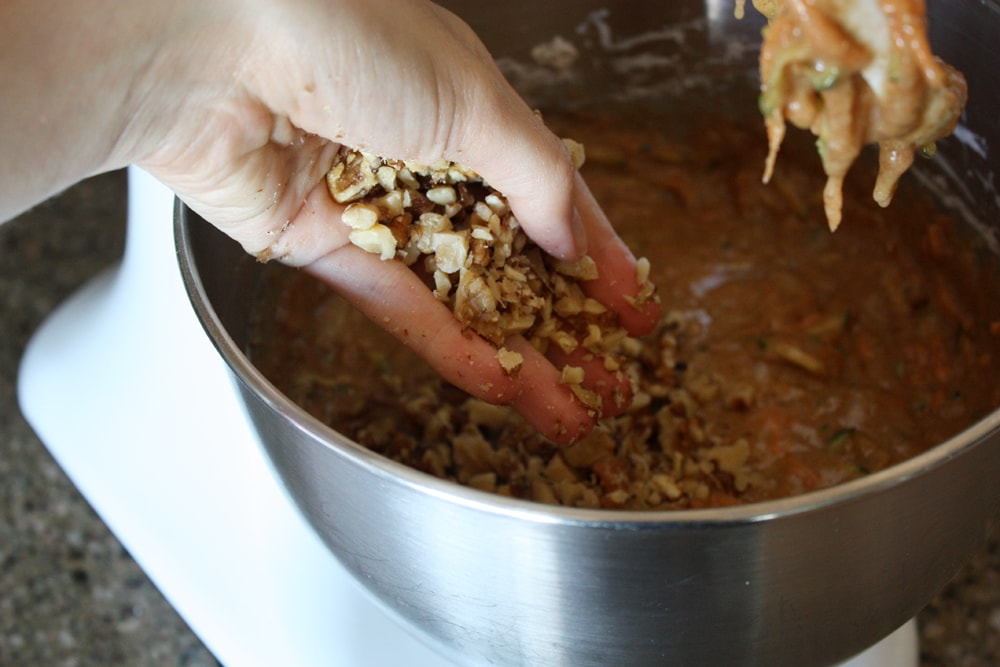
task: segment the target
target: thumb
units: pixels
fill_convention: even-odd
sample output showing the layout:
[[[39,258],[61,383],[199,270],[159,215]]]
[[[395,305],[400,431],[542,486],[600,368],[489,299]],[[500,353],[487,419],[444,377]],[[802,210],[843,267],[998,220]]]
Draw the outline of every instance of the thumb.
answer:
[[[500,93],[489,108],[470,110],[456,115],[453,135],[457,150],[447,151],[458,156],[455,161],[463,163],[481,175],[490,185],[505,195],[518,221],[532,240],[549,253],[561,259],[572,260],[586,254],[587,242],[584,226],[573,204],[576,173],[571,155],[562,140],[546,127],[540,116],[530,108],[497,72],[502,82]]]

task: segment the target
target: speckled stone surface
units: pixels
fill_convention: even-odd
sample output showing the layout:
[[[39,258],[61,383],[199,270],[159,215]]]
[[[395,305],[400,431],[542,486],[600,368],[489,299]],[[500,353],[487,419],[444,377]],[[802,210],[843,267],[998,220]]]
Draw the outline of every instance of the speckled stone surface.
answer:
[[[0,666],[31,666],[100,667],[160,665],[198,667],[218,664],[133,561],[60,470],[19,413],[15,392],[17,366],[26,342],[48,313],[83,282],[120,256],[123,247],[126,192],[125,176],[120,172],[93,178],[0,228]],[[955,579],[919,616],[922,662],[927,667],[994,667],[1000,664],[1000,527]]]
[[[218,664],[74,488],[19,413],[15,392],[17,367],[26,342],[48,313],[85,281],[120,256],[123,248],[126,193],[125,173],[114,173],[87,181],[0,228],[0,665],[7,667],[105,667],[143,665],[200,667]]]

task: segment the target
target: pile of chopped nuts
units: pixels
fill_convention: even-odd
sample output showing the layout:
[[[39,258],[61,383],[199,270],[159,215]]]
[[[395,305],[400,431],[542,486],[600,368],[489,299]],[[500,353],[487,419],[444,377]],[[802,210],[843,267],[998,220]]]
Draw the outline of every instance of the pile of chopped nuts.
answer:
[[[497,347],[497,359],[506,372],[514,373],[524,360],[521,354],[503,346],[508,337],[522,335],[543,353],[553,344],[569,355],[580,347],[601,360],[608,372],[620,371],[620,347],[627,336],[616,315],[584,292],[581,283],[599,278],[595,261],[586,256],[574,262],[559,261],[543,252],[522,230],[503,195],[470,170],[448,160],[426,165],[387,159],[368,153],[342,147],[326,179],[334,200],[347,205],[342,220],[352,228],[349,238],[353,244],[386,260],[398,259],[426,276],[435,297],[449,306],[460,322]],[[586,407],[599,415],[602,403],[597,393],[585,387],[582,367],[566,366],[560,379]],[[656,293],[648,278],[648,262],[640,260],[640,291],[633,301],[639,307]],[[578,169],[584,161],[583,146],[564,139]]]
[[[470,397],[439,378],[415,377],[406,367],[383,363],[366,375],[363,386],[349,372],[325,378],[299,373],[290,394],[297,400],[311,395],[330,410],[324,419],[365,447],[411,467],[477,489],[506,496],[571,507],[648,510],[689,508],[717,504],[767,486],[762,476],[750,469],[750,445],[744,437],[732,438],[713,431],[707,410],[721,408],[743,413],[755,402],[754,387],[726,383],[712,373],[690,367],[676,356],[686,342],[697,337],[698,318],[679,312],[665,314],[656,331],[643,339],[625,338],[620,349],[622,367],[636,386],[633,402],[621,416],[602,418],[588,437],[561,447],[544,438],[509,407],[492,405]],[[377,348],[362,341],[354,356],[378,358]]]
[[[750,453],[747,441],[725,442],[706,432],[698,401],[716,399],[709,380],[686,378],[685,365],[673,357],[687,320],[676,312],[664,317],[656,333],[641,341],[627,335],[613,312],[585,294],[580,283],[598,278],[596,264],[588,257],[573,263],[559,261],[541,251],[523,232],[503,196],[470,170],[446,160],[429,166],[391,160],[343,147],[328,176],[329,191],[337,202],[348,204],[342,219],[351,227],[350,242],[386,260],[397,259],[424,273],[436,298],[448,305],[463,324],[498,347],[497,360],[511,373],[523,362],[520,354],[502,347],[509,336],[522,335],[543,353],[553,344],[568,354],[580,347],[603,361],[606,370],[625,374],[633,386],[633,401],[619,417],[603,417],[588,437],[562,448],[538,434],[510,408],[494,405],[457,393],[441,381],[413,383],[394,373],[381,373],[378,407],[363,399],[343,416],[355,426],[344,431],[365,446],[418,469],[486,491],[565,506],[643,509],[689,507],[705,502],[714,491],[738,495],[755,481],[746,464]],[[601,398],[584,386],[583,369],[567,365],[560,376],[583,404],[600,414]],[[637,307],[655,296],[647,260],[639,260]],[[566,140],[578,169],[584,159],[582,146]]]

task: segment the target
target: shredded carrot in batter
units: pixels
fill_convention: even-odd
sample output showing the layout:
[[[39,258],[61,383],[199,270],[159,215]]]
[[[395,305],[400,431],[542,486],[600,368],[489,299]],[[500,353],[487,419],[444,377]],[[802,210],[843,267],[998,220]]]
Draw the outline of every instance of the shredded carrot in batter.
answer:
[[[916,149],[932,156],[935,141],[953,132],[968,96],[964,76],[932,54],[927,37],[924,0],[754,0],[754,6],[769,19],[760,54],[761,93],[760,106],[767,127],[769,150],[763,180],[768,183],[786,130],[786,121],[815,133],[827,180],[824,192],[825,212],[832,231],[841,223],[843,178],[865,144],[876,143],[880,146],[880,168],[872,197],[883,207],[890,203],[901,175],[911,166]]]

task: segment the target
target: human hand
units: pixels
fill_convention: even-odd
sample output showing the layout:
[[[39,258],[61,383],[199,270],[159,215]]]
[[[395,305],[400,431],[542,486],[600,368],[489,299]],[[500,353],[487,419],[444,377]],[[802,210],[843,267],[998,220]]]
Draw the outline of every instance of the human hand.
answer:
[[[502,347],[519,353],[524,359],[512,376],[501,368],[494,345],[473,334],[472,327],[460,321],[447,305],[434,297],[422,278],[400,261],[384,262],[377,253],[367,252],[346,242],[343,247],[308,266],[307,270],[323,279],[373,320],[424,357],[446,379],[485,401],[509,404],[543,433],[555,441],[571,441],[585,434],[599,415],[572,396],[571,390],[560,382],[561,367],[569,365],[585,368],[584,387],[595,391],[601,400],[600,417],[620,413],[627,407],[631,387],[622,373],[609,372],[604,366],[603,356],[590,354],[582,346],[570,354],[564,354],[557,345],[549,345],[545,357],[522,336],[506,337]],[[594,240],[592,256],[599,268],[601,279],[579,283],[586,293],[619,313],[619,320],[631,333],[645,333],[659,316],[655,303],[632,304],[624,297],[639,293],[636,265],[580,178],[577,187],[576,203],[590,239]],[[319,218],[329,214],[317,213]]]
[[[386,262],[348,243],[349,228],[339,221],[343,208],[331,199],[324,180],[340,143],[390,157],[428,163],[444,158],[466,164],[505,194],[522,227],[537,244],[558,258],[576,258],[589,246],[602,278],[587,285],[591,295],[619,313],[625,327],[635,335],[649,330],[659,316],[654,303],[636,309],[623,297],[637,293],[635,260],[618,237],[574,169],[565,148],[508,85],[477,38],[455,16],[427,2],[385,0],[318,2],[300,0],[282,3],[260,2],[234,5],[235,16],[208,7],[175,14],[167,29],[173,43],[184,44],[184,53],[169,52],[142,80],[151,93],[132,123],[142,134],[127,136],[139,164],[173,188],[186,203],[261,259],[276,259],[314,273],[418,353],[449,381],[486,401],[510,404],[540,431],[558,442],[576,439],[592,427],[596,416],[558,382],[559,369],[521,338],[505,344],[525,357],[522,366],[510,376],[500,368],[493,345],[468,333],[415,274],[399,262]],[[612,397],[628,383],[599,367],[587,368],[588,385],[605,398],[605,415],[620,411]]]

